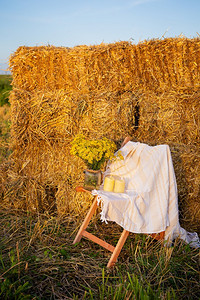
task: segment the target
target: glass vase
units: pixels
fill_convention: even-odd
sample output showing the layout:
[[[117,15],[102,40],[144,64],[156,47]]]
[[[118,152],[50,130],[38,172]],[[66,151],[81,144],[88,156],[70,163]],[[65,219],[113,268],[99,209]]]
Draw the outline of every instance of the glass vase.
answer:
[[[102,174],[101,170],[92,170],[86,169],[88,170],[84,170],[85,177],[84,180],[84,188],[91,191],[91,190],[96,189],[98,189],[101,183],[102,179]]]

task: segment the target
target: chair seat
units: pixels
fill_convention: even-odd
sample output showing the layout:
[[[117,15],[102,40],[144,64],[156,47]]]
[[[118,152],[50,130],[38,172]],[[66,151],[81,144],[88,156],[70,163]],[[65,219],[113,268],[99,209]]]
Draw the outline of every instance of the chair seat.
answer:
[[[109,251],[113,253],[112,254],[108,263],[107,266],[109,268],[114,266],[126,240],[130,232],[124,229],[115,247],[94,235],[90,233],[86,230],[90,221],[96,210],[98,206],[97,201],[97,196],[95,195],[91,206],[80,228],[73,242],[73,244],[80,242],[81,238],[84,237],[98,244]],[[163,240],[165,232],[163,231],[164,232],[150,234],[151,237],[157,240]],[[79,192],[84,192],[92,194],[91,193],[91,192],[87,190],[82,187],[76,187],[76,191]]]

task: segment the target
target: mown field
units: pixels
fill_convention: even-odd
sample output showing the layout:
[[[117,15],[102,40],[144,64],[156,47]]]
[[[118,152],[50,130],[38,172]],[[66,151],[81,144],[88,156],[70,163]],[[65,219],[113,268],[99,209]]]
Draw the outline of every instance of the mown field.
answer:
[[[0,299],[113,299],[200,299],[200,261],[199,250],[191,248],[178,240],[169,248],[143,235],[130,235],[120,255],[115,268],[108,270],[106,266],[110,256],[110,252],[83,238],[79,244],[73,246],[72,242],[84,216],[68,215],[59,218],[56,214],[32,214],[28,212],[0,209]],[[0,164],[3,165],[11,153],[9,148],[10,132],[10,106],[8,102],[8,97],[11,77],[0,76],[1,98],[0,115]],[[97,213],[89,227],[89,231],[113,244],[118,240],[121,230],[116,224],[102,224]]]

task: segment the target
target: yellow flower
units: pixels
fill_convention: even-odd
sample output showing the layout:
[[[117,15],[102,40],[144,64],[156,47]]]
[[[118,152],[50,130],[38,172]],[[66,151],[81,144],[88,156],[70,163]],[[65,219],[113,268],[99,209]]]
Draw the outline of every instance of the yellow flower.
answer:
[[[87,140],[82,134],[78,134],[71,143],[71,154],[79,157],[85,161],[88,166],[89,167],[93,169],[100,169],[103,164],[108,160],[114,157],[114,153],[116,150],[116,144],[108,139],[104,138],[100,140]]]

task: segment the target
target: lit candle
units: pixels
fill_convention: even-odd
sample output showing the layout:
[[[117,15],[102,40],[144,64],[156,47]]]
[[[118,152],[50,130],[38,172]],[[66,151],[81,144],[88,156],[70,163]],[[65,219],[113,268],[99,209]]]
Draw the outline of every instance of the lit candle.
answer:
[[[114,191],[116,193],[124,193],[125,187],[125,181],[122,179],[117,179],[115,180]]]
[[[109,192],[113,191],[115,181],[113,177],[106,176],[104,181],[104,185],[103,187],[104,191],[108,191]]]

